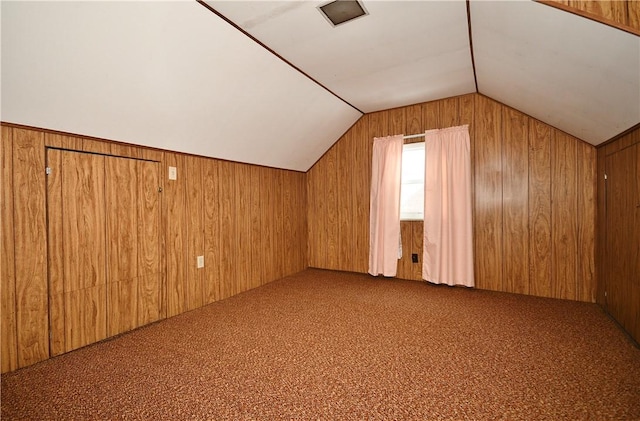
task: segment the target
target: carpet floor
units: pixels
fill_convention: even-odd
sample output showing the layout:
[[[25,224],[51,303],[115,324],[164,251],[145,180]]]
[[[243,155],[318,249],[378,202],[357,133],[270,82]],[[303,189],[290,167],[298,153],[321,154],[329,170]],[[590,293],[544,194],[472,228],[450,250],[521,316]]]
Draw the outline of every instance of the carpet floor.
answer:
[[[250,291],[2,376],[1,383],[1,419],[63,420],[134,419],[163,420],[270,420],[274,419],[387,420],[640,420],[640,350],[597,305],[373,277],[366,275],[310,269]]]

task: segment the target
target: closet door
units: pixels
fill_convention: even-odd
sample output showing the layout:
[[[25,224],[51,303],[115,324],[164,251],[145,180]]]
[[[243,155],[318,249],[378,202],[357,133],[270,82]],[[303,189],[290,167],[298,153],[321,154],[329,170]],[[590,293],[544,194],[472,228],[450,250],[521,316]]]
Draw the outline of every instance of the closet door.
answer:
[[[160,232],[159,163],[116,157],[106,157],[105,175],[106,181],[106,213],[108,246],[107,261],[107,336],[113,336],[160,319],[162,277],[160,255]]]
[[[48,180],[48,199],[50,270],[51,352],[54,356],[106,338],[106,262],[104,157],[100,155],[48,149],[47,160],[50,173]]]
[[[116,157],[105,157],[106,201],[106,226],[108,242],[107,257],[107,336],[112,336],[137,328],[138,252],[137,175],[136,160]]]
[[[50,172],[47,181],[49,283],[50,335],[51,355],[57,355],[133,329],[163,318],[163,277],[161,256],[161,214],[159,184],[159,163],[146,161],[55,149],[47,149],[47,162]]]
[[[640,300],[640,240],[640,181],[640,145],[636,144],[610,155],[606,159],[606,251],[605,259],[606,277],[605,281],[607,310],[636,340],[640,341],[640,310],[638,304]]]

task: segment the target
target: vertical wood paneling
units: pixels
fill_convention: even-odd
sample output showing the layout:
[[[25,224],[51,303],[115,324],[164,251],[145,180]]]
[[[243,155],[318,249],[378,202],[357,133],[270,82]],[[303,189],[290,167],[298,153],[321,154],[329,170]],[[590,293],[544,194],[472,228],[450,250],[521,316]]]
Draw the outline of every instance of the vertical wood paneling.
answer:
[[[638,301],[631,302],[634,292],[633,282],[638,280],[638,272],[634,272],[637,265],[638,256],[637,252],[639,248],[634,228],[636,211],[635,206],[639,204],[635,199],[637,179],[635,150],[639,146],[634,146],[614,153],[606,157],[606,171],[607,175],[606,188],[606,283],[606,309],[626,329],[631,333],[636,322],[634,319],[637,312]]]
[[[460,109],[460,97],[454,97],[452,98],[448,98],[437,102],[438,106],[438,120],[439,128],[444,128],[449,127],[456,126],[460,125],[461,116]]]
[[[336,145],[337,165],[337,214],[339,234],[338,237],[338,263],[337,268],[344,270],[353,270],[351,264],[353,260],[351,256],[354,248],[353,243],[355,239],[354,234],[352,229],[355,225],[352,219],[353,202],[352,204],[353,187],[352,180],[350,176],[351,168],[354,161],[352,143],[352,134],[349,132],[340,139]]]
[[[132,158],[142,158],[142,151],[140,148],[130,145],[121,144],[117,143],[110,143],[110,154],[116,156]]]
[[[329,180],[331,166],[326,154],[307,174],[308,202],[309,255],[318,267],[333,269],[327,259],[314,256],[327,256],[330,241],[334,235],[341,251],[338,269],[367,272],[369,220],[361,215],[368,216],[371,149],[373,138],[401,132],[412,134],[428,129],[468,124],[471,137],[473,215],[476,282],[478,288],[591,301],[588,290],[593,287],[594,275],[590,275],[594,250],[593,214],[595,209],[588,175],[594,171],[594,148],[570,137],[567,146],[575,150],[573,161],[556,180],[551,177],[551,146],[556,130],[477,93],[453,98],[368,114],[357,123],[333,147],[338,165],[338,181]],[[421,265],[408,264],[412,251],[422,249],[422,222],[401,222],[405,258],[399,262],[398,277],[421,280]],[[574,186],[565,199],[564,212],[575,220],[572,226],[561,228],[554,234],[551,224],[551,203],[552,185],[571,179]],[[567,240],[574,245],[578,268],[572,274],[565,271],[556,278],[552,278],[552,250],[562,250]],[[338,199],[339,233],[331,232],[330,219],[326,205],[332,194]],[[343,192],[351,190],[354,199],[351,212],[343,203]],[[346,254],[349,245],[355,245],[357,251],[352,257]],[[344,185],[343,177],[358,180],[349,187]],[[350,142],[354,143],[357,154],[353,157]],[[357,226],[346,228],[346,221],[352,221]],[[355,240],[343,237],[343,233],[356,236]],[[563,187],[556,186],[555,194],[559,194]],[[396,126],[404,118],[404,127]]]
[[[13,141],[13,132],[11,128],[2,125],[1,129],[0,150],[1,169],[0,176],[1,195],[0,200],[0,306],[1,317],[0,322],[1,345],[0,349],[1,361],[1,373],[18,369],[17,360],[15,273],[13,198],[14,193],[13,184],[13,153],[12,149]]]
[[[235,224],[233,218],[233,205],[235,202],[233,184],[233,179],[235,172],[234,164],[226,161],[221,161],[219,167],[220,218],[220,222],[221,276],[221,298],[223,299],[233,295],[235,289],[234,284],[236,282],[235,263],[235,254],[233,251],[235,232]]]
[[[475,223],[477,227],[475,231],[475,271],[476,286],[483,289],[500,290],[504,289],[502,275],[503,260],[502,225],[503,221],[502,206],[502,167],[501,114],[500,105],[483,96],[477,96],[475,105],[476,109],[475,166]]]
[[[190,217],[185,211],[186,202],[185,175],[185,160],[181,154],[164,153],[164,167],[161,171],[161,176],[166,179],[164,193],[166,210],[165,229],[166,253],[166,286],[167,318],[185,312],[184,304],[185,300],[185,287],[184,283],[187,275],[186,269],[187,255],[187,243],[185,227],[186,219]],[[177,167],[177,180],[168,180],[168,166]]]
[[[560,132],[556,132],[551,147],[552,205],[551,209],[552,243],[552,279],[554,291],[553,296],[558,298],[575,299],[576,290],[577,246],[577,220],[576,143],[574,139]]]
[[[49,357],[48,332],[47,267],[45,197],[45,154],[43,133],[25,129],[13,129],[13,148],[12,152],[14,205],[13,212],[15,279],[17,340],[17,359],[18,367],[23,367],[45,359]]]
[[[251,189],[249,209],[250,211],[250,231],[251,241],[249,247],[247,259],[250,269],[250,288],[257,287],[268,281],[263,276],[262,266],[264,263],[263,253],[260,240],[262,231],[261,204],[261,194],[262,184],[260,168],[256,166],[249,166],[250,175],[249,188]],[[288,209],[294,213],[301,211],[299,210],[300,203],[296,203],[295,198],[292,198],[291,206],[297,206],[297,209]],[[296,248],[300,251],[300,243],[289,245]]]
[[[237,259],[236,263],[238,271],[238,280],[236,293],[242,292],[249,289],[251,280],[251,245],[252,241],[251,232],[251,190],[250,185],[251,177],[250,168],[244,164],[236,164],[236,170],[234,182],[235,194],[234,217],[236,237],[236,243],[235,247]]]
[[[596,227],[597,231],[597,239],[595,242],[596,268],[597,272],[596,279],[596,301],[601,307],[606,307],[606,299],[605,295],[606,287],[606,273],[605,269],[606,263],[606,207],[605,184],[605,166],[606,158],[605,147],[601,147],[596,150],[597,156],[597,205],[596,209],[597,221]]]
[[[159,193],[161,166],[159,162],[136,161],[138,182],[137,187],[137,232],[138,236],[137,253],[138,278],[137,325],[141,326],[156,321],[162,317],[163,279],[163,273],[161,247],[161,198]]]
[[[203,268],[197,268],[197,256],[204,255],[203,203],[202,188],[202,158],[191,156],[185,156],[185,176],[186,196],[185,211],[187,216],[186,220],[187,244],[187,257],[186,262],[187,272],[187,276],[185,284],[185,309],[190,310],[201,307],[203,302],[202,296],[203,288],[202,278],[204,277],[203,272]]]
[[[63,258],[65,321],[65,351],[69,351],[103,339],[107,337],[107,315],[106,311],[107,277],[106,269],[107,259],[105,200],[105,157],[100,155],[71,152],[62,152],[61,169],[53,168],[52,171],[61,171],[62,185],[62,206],[55,218],[62,218]]]
[[[54,169],[47,177],[48,243],[49,312],[50,340],[50,353],[52,357],[66,352],[65,338],[64,295],[63,235],[62,212],[64,212],[62,205],[62,169],[62,151],[54,149],[47,149],[47,166]]]
[[[595,250],[596,222],[596,152],[594,148],[582,142],[577,141],[577,172],[576,177],[578,190],[577,195],[577,271],[576,275],[577,283],[576,299],[580,301],[595,302],[596,286]]]
[[[220,257],[221,253],[220,246],[220,219],[219,184],[219,173],[218,175],[219,162],[215,160],[209,160],[203,168],[204,219],[205,277],[203,285],[203,300],[204,304],[211,303],[220,299],[220,293],[221,273],[220,268],[221,262]]]
[[[352,257],[355,261],[352,267],[357,272],[367,273],[368,267],[369,239],[369,224],[370,188],[371,172],[372,150],[372,139],[369,134],[369,118],[365,114],[353,127],[354,167],[355,171],[350,174],[354,183],[353,187],[354,213],[353,225],[356,245]],[[306,222],[311,226],[315,223],[310,219]]]
[[[528,117],[514,110],[503,107],[503,146],[502,150],[503,170],[502,176],[503,194],[503,250],[504,262],[503,266],[504,286],[503,291],[529,294],[529,271],[528,258],[529,254],[528,199],[528,190],[522,187],[528,185]]]
[[[327,236],[325,240],[327,245],[326,268],[331,269],[338,269],[338,238],[339,234],[337,200],[337,151],[335,145],[326,153],[323,159],[326,163],[325,186],[323,201],[325,202],[325,207],[327,220],[326,231]]]
[[[131,159],[109,157],[105,159],[105,190],[106,202],[102,202],[105,206],[106,213],[107,249],[107,336],[112,336],[137,328],[138,252],[137,187],[138,181],[137,176],[136,161]]]
[[[271,212],[274,207],[273,203],[275,191],[274,181],[272,177],[273,170],[268,168],[260,167],[262,184],[260,192],[261,224],[262,230],[260,240],[262,249],[264,252],[264,258],[261,266],[263,273],[261,278],[264,280],[273,279],[275,273],[273,255],[272,255],[275,244],[273,239],[274,233],[273,221],[271,218]],[[321,265],[320,260],[316,264]]]
[[[532,295],[551,297],[553,292],[551,285],[552,274],[551,267],[551,140],[552,133],[549,126],[537,121],[532,121],[530,125],[529,142],[529,238],[530,245],[529,264],[529,290]]]

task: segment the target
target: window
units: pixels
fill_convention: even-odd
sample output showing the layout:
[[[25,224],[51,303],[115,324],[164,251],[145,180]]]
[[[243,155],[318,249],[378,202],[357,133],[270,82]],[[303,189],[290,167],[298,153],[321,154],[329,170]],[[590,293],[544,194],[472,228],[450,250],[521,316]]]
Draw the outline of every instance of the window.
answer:
[[[403,144],[402,163],[400,220],[423,220],[424,216],[424,186],[425,164],[425,142]]]

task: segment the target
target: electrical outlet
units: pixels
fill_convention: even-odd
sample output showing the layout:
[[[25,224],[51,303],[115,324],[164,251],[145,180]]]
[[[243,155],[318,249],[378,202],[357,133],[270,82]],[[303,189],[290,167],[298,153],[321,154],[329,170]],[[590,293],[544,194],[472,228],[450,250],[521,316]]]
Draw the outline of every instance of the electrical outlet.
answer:
[[[204,266],[204,256],[197,256],[197,268],[203,268]]]
[[[414,253],[410,256],[412,257],[412,261],[413,263],[417,263],[419,262],[418,258],[418,254],[416,253]]]

